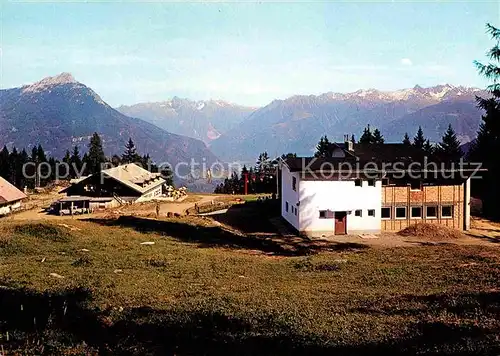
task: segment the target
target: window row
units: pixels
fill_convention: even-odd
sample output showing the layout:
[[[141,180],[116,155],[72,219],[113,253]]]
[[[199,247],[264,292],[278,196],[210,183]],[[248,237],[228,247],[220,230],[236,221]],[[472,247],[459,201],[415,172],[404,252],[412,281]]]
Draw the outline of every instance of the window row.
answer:
[[[363,215],[363,210],[359,209],[354,211],[354,215],[357,217],[362,217]],[[367,212],[367,216],[371,217],[375,217],[375,209],[368,209]]]
[[[334,211],[328,210],[320,210],[319,213],[319,218],[324,219],[333,219],[334,217]],[[363,210],[359,209],[354,211],[354,215],[357,217],[362,217],[363,215]],[[367,216],[371,217],[375,217],[375,209],[368,209],[367,212]]]
[[[399,207],[397,205],[394,209],[390,207],[383,207],[381,210],[381,219],[393,219],[393,211],[395,219],[404,219],[408,217],[408,210],[410,218],[424,218],[423,214],[425,211],[425,218],[430,219],[434,218],[438,218],[438,212],[440,212],[439,217],[444,218],[453,218],[453,205],[442,205],[439,210],[437,206],[425,206],[424,208],[420,206],[411,206],[409,209],[405,206]]]
[[[362,187],[362,184],[363,180],[361,179],[356,179],[354,182],[356,187]],[[371,179],[367,180],[368,187],[369,186],[375,187],[375,179]]]

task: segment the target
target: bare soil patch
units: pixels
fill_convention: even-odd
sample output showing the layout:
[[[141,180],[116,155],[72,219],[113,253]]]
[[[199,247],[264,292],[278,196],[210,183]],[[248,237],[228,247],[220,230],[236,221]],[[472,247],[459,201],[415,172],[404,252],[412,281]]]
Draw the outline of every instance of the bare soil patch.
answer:
[[[400,231],[398,234],[405,237],[414,237],[423,240],[434,241],[453,240],[466,238],[466,236],[461,232],[455,229],[440,225],[432,224],[421,223],[417,223],[406,228]]]

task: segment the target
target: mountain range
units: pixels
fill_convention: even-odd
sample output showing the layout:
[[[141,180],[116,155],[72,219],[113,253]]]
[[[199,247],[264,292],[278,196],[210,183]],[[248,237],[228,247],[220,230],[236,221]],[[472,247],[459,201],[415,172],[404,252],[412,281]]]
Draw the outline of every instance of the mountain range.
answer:
[[[33,144],[40,144],[55,157],[62,157],[67,149],[77,144],[84,152],[92,132],[98,132],[102,137],[106,154],[121,154],[129,137],[133,139],[141,153],[149,153],[156,162],[168,161],[173,164],[193,159],[213,163],[218,157],[226,161],[254,161],[260,152],[267,151],[271,157],[291,152],[301,155],[311,155],[320,137],[326,134],[332,140],[341,140],[344,134],[353,134],[358,138],[366,124],[380,129],[387,142],[400,142],[405,132],[413,137],[419,125],[423,128],[425,136],[434,142],[438,142],[450,123],[464,144],[475,138],[482,113],[476,108],[476,96],[488,96],[487,92],[476,88],[446,85],[423,88],[419,86],[395,91],[361,90],[350,93],[331,92],[319,95],[297,95],[284,100],[275,100],[261,108],[247,107],[217,100],[197,101],[177,98],[155,103],[141,103],[114,109],[107,104],[92,89],[77,81],[68,72],[53,77],[48,77],[36,83],[17,88],[0,90],[0,145],[30,148]]]
[[[128,116],[140,118],[170,132],[198,139],[208,143],[218,138],[223,133],[235,127],[254,111],[258,108],[247,107],[229,103],[221,100],[195,101],[175,97],[170,100],[161,102],[147,103],[140,103],[135,105],[118,107],[117,110]]]
[[[152,124],[139,119],[126,116],[109,106],[92,89],[77,81],[68,72],[52,77],[48,77],[33,84],[11,89],[0,90],[0,144],[10,147],[24,148],[28,149],[34,145],[41,144],[48,153],[57,158],[62,158],[66,150],[71,150],[72,146],[79,146],[82,152],[86,151],[88,142],[93,132],[98,132],[102,138],[104,151],[107,155],[121,154],[127,141],[132,138],[141,154],[149,153],[156,162],[168,162],[173,165],[180,161],[189,162],[193,158],[200,162],[204,158],[208,163],[218,160],[202,141],[168,132]]]
[[[432,142],[439,142],[449,123],[453,127],[462,143],[470,142],[476,135],[480,121],[481,113],[476,106],[476,95],[487,96],[486,92],[479,89],[448,85],[441,85],[424,89],[418,85],[413,88],[387,92],[371,89],[342,94],[331,92],[320,95],[294,96],[285,100],[275,100],[268,105],[255,111],[236,127],[224,133],[210,144],[210,149],[223,160],[252,160],[261,152],[265,150],[272,156],[290,152],[300,155],[312,155],[319,138],[326,134],[332,140],[342,140],[344,134],[359,136],[368,124],[373,128],[379,128],[387,142],[401,142],[406,131],[412,138],[421,125],[425,135]]]

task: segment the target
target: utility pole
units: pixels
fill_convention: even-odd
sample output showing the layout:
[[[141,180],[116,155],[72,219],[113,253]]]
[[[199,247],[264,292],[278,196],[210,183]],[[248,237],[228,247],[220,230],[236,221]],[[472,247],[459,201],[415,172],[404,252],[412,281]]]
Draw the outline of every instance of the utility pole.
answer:
[[[244,172],[246,173],[243,173],[244,177],[244,194],[247,195],[248,193],[248,172]]]

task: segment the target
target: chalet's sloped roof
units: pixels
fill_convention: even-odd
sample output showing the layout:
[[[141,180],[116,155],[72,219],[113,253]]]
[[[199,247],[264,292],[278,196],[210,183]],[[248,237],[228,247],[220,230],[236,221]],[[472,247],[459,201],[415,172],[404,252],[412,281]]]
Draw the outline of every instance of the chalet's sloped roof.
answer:
[[[464,163],[461,167],[448,161],[440,161],[438,156],[426,159],[426,155],[424,151],[409,145],[395,143],[381,144],[353,144],[352,150],[348,152],[346,144],[339,143],[335,143],[330,146],[332,153],[335,148],[340,148],[346,152],[345,157],[288,157],[283,160],[284,164],[293,172],[302,171],[369,171],[388,172],[398,170],[427,171],[431,170],[446,171],[451,170],[455,171],[459,170],[463,171],[476,170],[476,165]],[[437,164],[436,168],[427,164],[433,162]],[[420,166],[411,165],[416,162],[420,163]]]
[[[165,183],[166,181],[161,177],[161,173],[153,173],[133,163],[131,163],[104,170],[101,172],[103,175],[116,180],[117,181],[142,194],[157,186]]]
[[[118,182],[142,194],[167,182],[161,177],[161,173],[153,173],[133,163],[131,163],[107,169],[100,172],[104,177],[113,179]],[[90,175],[81,179],[71,180],[72,186],[79,184],[83,184],[88,180],[92,179],[95,175]],[[71,186],[62,190],[60,193],[66,193],[71,187]]]
[[[4,178],[0,177],[0,204],[3,203],[7,203],[17,201],[22,199],[27,198],[27,196],[13,185],[6,180]]]
[[[385,143],[383,144],[353,144],[354,155],[362,161],[371,161],[392,162],[404,160],[421,161],[425,158],[425,152],[422,150],[413,146],[400,143]]]

